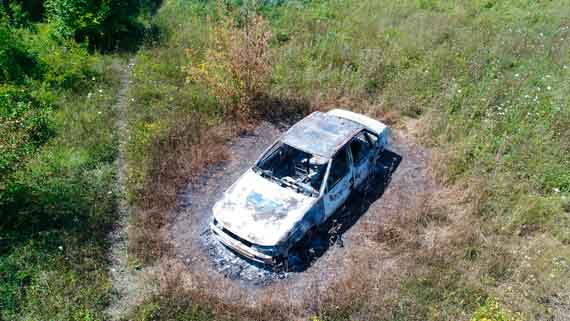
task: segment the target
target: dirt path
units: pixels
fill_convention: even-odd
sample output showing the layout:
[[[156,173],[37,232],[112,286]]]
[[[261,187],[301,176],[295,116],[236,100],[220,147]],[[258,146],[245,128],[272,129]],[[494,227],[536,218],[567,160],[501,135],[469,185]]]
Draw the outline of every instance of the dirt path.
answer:
[[[126,109],[128,105],[128,96],[130,80],[130,74],[134,65],[134,58],[130,58],[128,63],[119,66],[120,70],[121,87],[118,93],[118,97],[115,107],[118,115],[116,126],[118,134],[117,177],[117,189],[120,196],[118,206],[118,219],[114,229],[109,236],[109,241],[112,245],[110,250],[109,259],[111,263],[110,271],[110,275],[113,287],[113,297],[109,306],[106,311],[111,320],[118,320],[123,316],[127,314],[137,301],[145,282],[141,280],[142,276],[142,271],[134,270],[129,266],[128,245],[128,239],[127,230],[130,212],[130,207],[126,198],[126,180],[127,170],[125,162],[125,147],[128,135],[126,123]]]
[[[298,307],[307,313],[318,310],[319,303],[329,299],[336,286],[366,275],[366,282],[380,284],[383,274],[396,266],[397,259],[391,256],[378,236],[382,223],[392,216],[404,216],[421,206],[422,196],[435,188],[428,167],[429,151],[417,145],[405,130],[393,130],[390,148],[382,156],[381,173],[373,182],[365,195],[356,195],[322,227],[308,246],[293,250],[293,262],[289,271],[277,273],[261,266],[254,265],[235,255],[212,239],[207,227],[211,216],[211,207],[220,196],[254,161],[261,152],[280,135],[284,128],[263,122],[253,133],[236,138],[227,147],[230,157],[225,163],[207,170],[201,180],[188,186],[181,196],[178,208],[171,215],[164,234],[174,249],[175,261],[182,267],[177,269],[186,286],[218,297],[229,303],[251,306],[270,303]]]

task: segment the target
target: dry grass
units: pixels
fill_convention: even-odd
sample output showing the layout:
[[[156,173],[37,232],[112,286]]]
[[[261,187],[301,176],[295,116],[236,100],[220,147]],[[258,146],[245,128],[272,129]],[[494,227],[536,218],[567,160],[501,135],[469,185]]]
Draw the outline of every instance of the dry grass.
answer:
[[[141,198],[137,204],[129,236],[129,248],[132,253],[136,253],[138,258],[144,263],[152,262],[167,253],[168,247],[162,236],[162,228],[166,223],[167,214],[175,207],[178,193],[189,182],[200,178],[201,170],[205,167],[214,165],[224,160],[226,156],[224,149],[224,145],[227,139],[246,129],[228,125],[206,128],[197,114],[191,121],[192,125],[188,126],[188,121],[182,121],[174,125],[171,133],[164,138],[155,140],[151,148],[152,160],[149,174]]]
[[[525,311],[529,319],[559,318],[564,315],[568,285],[563,282],[569,270],[565,257],[568,252],[567,220],[568,202],[560,199],[567,190],[567,179],[560,165],[566,161],[564,136],[568,133],[566,112],[556,106],[564,106],[564,72],[559,69],[567,64],[560,54],[568,46],[556,39],[567,36],[567,26],[556,13],[546,20],[546,15],[560,11],[561,5],[552,3],[486,2],[475,1],[451,6],[446,2],[430,1],[392,3],[378,1],[315,3],[299,9],[293,6],[280,7],[271,26],[279,43],[271,49],[275,58],[269,91],[250,100],[249,108],[259,114],[281,117],[280,102],[293,98],[302,102],[304,111],[341,107],[371,115],[408,134],[414,141],[433,148],[429,174],[438,185],[428,193],[413,194],[414,202],[404,213],[379,224],[368,224],[362,240],[385,248],[395,259],[395,268],[379,277],[373,260],[382,260],[378,257],[358,262],[348,278],[341,278],[324,292],[314,284],[312,296],[302,308],[293,308],[286,304],[276,307],[271,302],[284,302],[270,292],[264,300],[268,308],[251,308],[246,299],[239,296],[231,307],[199,291],[208,285],[208,276],[194,276],[193,295],[183,291],[192,301],[178,295],[176,289],[164,289],[176,303],[191,310],[191,306],[214,307],[215,318],[274,319],[292,319],[314,314],[325,320],[369,319],[420,320],[469,319],[492,295],[514,310]],[[386,282],[390,291],[381,289]],[[380,48],[370,49],[371,42]]]
[[[227,115],[243,122],[254,112],[254,101],[266,91],[268,77],[271,70],[269,50],[269,41],[271,33],[268,25],[261,16],[257,15],[251,18],[246,18],[241,27],[237,27],[237,22],[227,16],[221,24],[214,26],[212,30],[213,40],[211,47],[206,51],[203,62],[197,59],[197,55],[191,49],[187,49],[189,64],[186,68],[188,80],[191,84],[200,86],[214,97]]]

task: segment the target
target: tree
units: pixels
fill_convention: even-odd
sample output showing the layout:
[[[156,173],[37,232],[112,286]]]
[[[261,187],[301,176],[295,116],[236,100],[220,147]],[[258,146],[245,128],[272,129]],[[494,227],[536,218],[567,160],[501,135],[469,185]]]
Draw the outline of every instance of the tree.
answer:
[[[111,50],[117,48],[128,48],[134,46],[142,37],[142,25],[136,20],[140,10],[140,1],[136,0],[46,0],[46,6],[48,21],[53,24],[57,33],[63,36],[72,37],[79,41],[87,41],[90,47],[103,50]]]

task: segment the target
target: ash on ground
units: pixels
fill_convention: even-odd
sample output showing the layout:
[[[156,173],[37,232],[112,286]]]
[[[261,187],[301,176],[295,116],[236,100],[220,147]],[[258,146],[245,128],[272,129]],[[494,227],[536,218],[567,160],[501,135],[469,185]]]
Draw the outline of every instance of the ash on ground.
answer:
[[[229,186],[253,164],[259,155],[278,138],[287,127],[264,122],[250,133],[236,138],[227,145],[228,159],[220,164],[206,169],[199,180],[190,184],[180,195],[177,209],[171,213],[165,231],[165,236],[172,247],[174,255],[185,268],[185,278],[192,287],[231,302],[235,302],[236,296],[244,298],[252,306],[271,295],[273,301],[292,305],[311,306],[321,299],[315,299],[336,283],[358,277],[363,264],[375,271],[372,282],[380,282],[385,273],[396,266],[397,259],[392,256],[377,236],[387,218],[412,214],[426,193],[431,193],[436,188],[428,167],[429,151],[413,143],[412,139],[404,131],[392,130],[390,148],[382,155],[379,173],[364,194],[354,193],[342,208],[320,227],[310,241],[303,240],[290,251],[290,263],[288,269],[275,270],[242,258],[216,241],[208,230],[212,217],[211,208]]]

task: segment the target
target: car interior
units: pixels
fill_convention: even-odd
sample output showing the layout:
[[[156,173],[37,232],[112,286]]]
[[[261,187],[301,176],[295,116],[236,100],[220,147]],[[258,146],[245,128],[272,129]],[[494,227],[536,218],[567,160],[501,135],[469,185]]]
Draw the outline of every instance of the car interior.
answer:
[[[261,171],[287,184],[304,187],[317,192],[320,190],[328,161],[328,159],[302,151],[286,144],[279,144],[268,151],[256,166]]]

